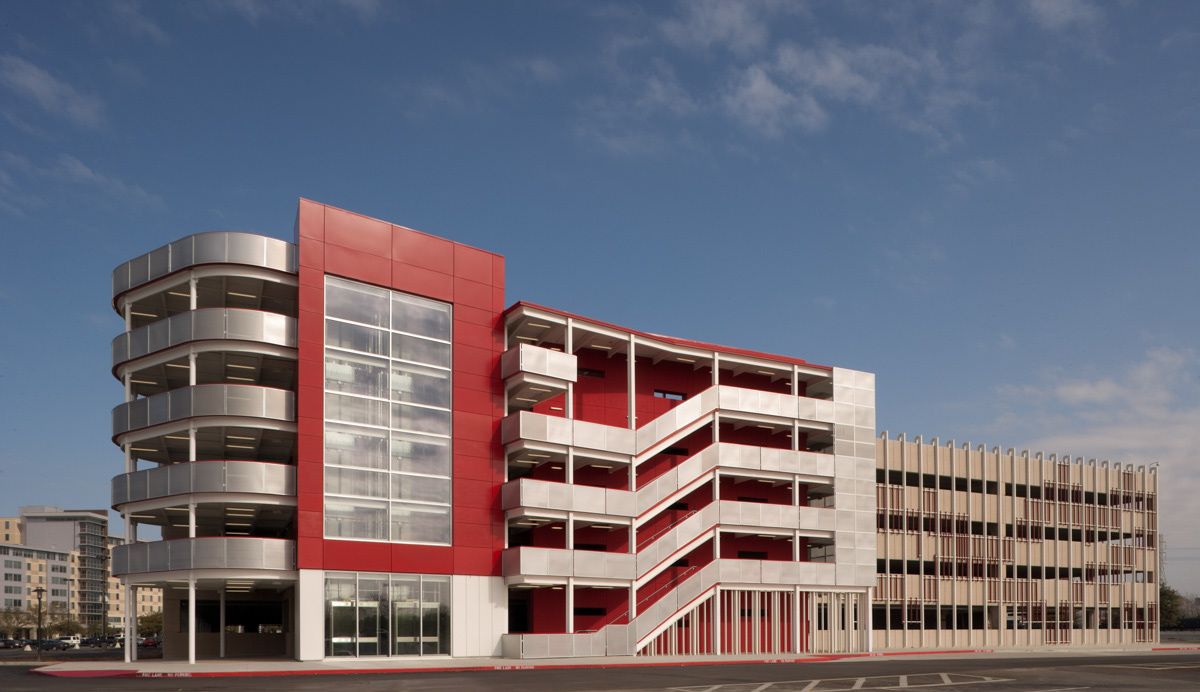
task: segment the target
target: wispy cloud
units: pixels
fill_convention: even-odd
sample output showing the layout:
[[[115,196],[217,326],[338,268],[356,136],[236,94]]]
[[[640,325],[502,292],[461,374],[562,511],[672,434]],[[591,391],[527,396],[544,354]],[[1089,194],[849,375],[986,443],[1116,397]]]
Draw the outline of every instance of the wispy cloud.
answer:
[[[382,17],[386,11],[385,3],[381,0],[291,0],[287,2],[276,2],[272,0],[211,0],[201,6],[205,9],[225,13],[232,13],[253,24],[264,21],[285,20],[315,22],[334,14],[350,14],[363,23],[367,23]]]
[[[961,194],[967,194],[972,189],[984,184],[1008,178],[1008,169],[1003,163],[993,158],[985,158],[981,157],[958,163],[950,168],[948,186],[951,191]]]
[[[658,26],[667,40],[678,46],[706,51],[720,47],[744,54],[763,48],[767,44],[769,35],[769,22],[771,15],[787,6],[778,2],[730,2],[726,0],[693,0],[680,4],[681,16],[665,18]]]
[[[147,38],[160,45],[165,45],[171,42],[171,37],[154,21],[141,12],[141,3],[130,0],[112,4],[109,9],[113,14],[117,25],[126,32],[134,36]]]
[[[25,157],[9,152],[0,152],[0,206],[13,215],[22,216],[31,211],[43,208],[48,204],[47,196],[54,194],[69,195],[77,202],[85,191],[93,196],[98,204],[105,206],[117,205],[126,210],[132,209],[158,211],[166,208],[165,200],[140,186],[94,170],[76,157],[63,153],[51,163],[37,165]],[[38,193],[30,192],[30,188],[38,190]],[[49,187],[57,183],[58,189]]]
[[[514,101],[523,90],[531,88],[552,88],[568,77],[569,69],[561,63],[543,56],[515,58],[493,65],[465,61],[448,75],[431,77],[419,82],[390,85],[383,89],[409,117],[419,119],[436,116],[450,115],[461,116],[487,112],[502,103]]]
[[[1058,35],[1075,45],[1086,54],[1094,58],[1106,59],[1101,44],[1102,35],[1106,22],[1104,12],[1096,5],[1088,0],[1027,0],[1024,6],[1033,23],[1041,29]]]
[[[721,98],[725,109],[734,119],[766,137],[776,138],[793,129],[815,132],[824,128],[829,120],[828,114],[810,93],[795,93],[780,86],[762,65],[753,65],[736,75]]]
[[[0,84],[16,95],[34,104],[51,116],[67,119],[87,128],[99,128],[104,122],[104,104],[98,97],[83,93],[68,83],[57,78],[45,70],[19,57],[11,55],[0,55]]]

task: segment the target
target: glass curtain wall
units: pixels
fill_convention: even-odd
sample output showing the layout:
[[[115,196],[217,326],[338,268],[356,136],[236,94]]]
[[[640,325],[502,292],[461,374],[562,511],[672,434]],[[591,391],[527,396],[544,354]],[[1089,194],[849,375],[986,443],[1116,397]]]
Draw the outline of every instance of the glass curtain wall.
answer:
[[[451,305],[333,277],[327,277],[325,333],[325,537],[438,544],[451,543]]]
[[[326,577],[325,613],[326,657],[450,655],[450,580],[449,576],[355,573],[328,573]]]

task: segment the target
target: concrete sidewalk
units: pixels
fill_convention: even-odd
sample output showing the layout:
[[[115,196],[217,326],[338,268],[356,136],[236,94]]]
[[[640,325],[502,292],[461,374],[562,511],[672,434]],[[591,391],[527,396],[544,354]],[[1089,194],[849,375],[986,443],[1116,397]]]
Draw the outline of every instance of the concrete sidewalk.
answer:
[[[57,677],[134,677],[149,678],[194,677],[266,676],[506,670],[561,669],[596,667],[692,666],[767,663],[796,663],[899,656],[934,659],[950,656],[970,656],[1003,658],[1024,657],[1106,656],[1115,653],[1183,652],[1200,650],[1197,645],[1175,645],[1172,641],[1166,645],[1147,645],[1120,649],[1107,647],[1062,649],[1029,648],[950,650],[910,650],[852,654],[811,654],[787,656],[712,656],[602,657],[559,659],[449,658],[421,659],[331,659],[307,662],[270,658],[229,658],[217,660],[199,660],[194,664],[172,660],[59,662],[35,668],[34,672]]]

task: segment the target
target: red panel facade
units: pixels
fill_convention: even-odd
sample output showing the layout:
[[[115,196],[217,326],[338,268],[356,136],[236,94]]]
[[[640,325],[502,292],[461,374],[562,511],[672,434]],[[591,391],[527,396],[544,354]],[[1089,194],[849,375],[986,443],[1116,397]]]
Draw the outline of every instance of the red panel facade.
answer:
[[[333,570],[412,572],[498,576],[505,532],[498,491],[504,480],[503,452],[499,437],[499,423],[504,414],[499,362],[503,347],[504,260],[501,256],[308,200],[301,200],[295,228],[300,260],[298,393],[297,397],[299,518],[297,555],[299,567]],[[323,524],[324,276],[328,274],[453,304],[453,543],[451,547],[323,539]]]

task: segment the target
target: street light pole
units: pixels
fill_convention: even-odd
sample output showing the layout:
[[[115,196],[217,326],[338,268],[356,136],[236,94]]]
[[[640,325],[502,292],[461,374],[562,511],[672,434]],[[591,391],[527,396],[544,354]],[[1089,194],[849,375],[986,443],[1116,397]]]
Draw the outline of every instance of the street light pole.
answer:
[[[39,586],[32,590],[36,595],[38,600],[37,621],[37,660],[42,661],[43,631],[42,633],[43,620],[42,599],[45,592],[45,588]]]

